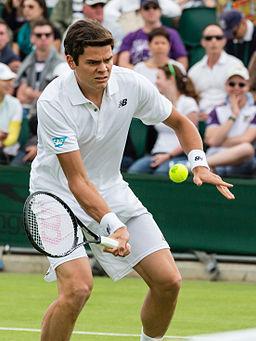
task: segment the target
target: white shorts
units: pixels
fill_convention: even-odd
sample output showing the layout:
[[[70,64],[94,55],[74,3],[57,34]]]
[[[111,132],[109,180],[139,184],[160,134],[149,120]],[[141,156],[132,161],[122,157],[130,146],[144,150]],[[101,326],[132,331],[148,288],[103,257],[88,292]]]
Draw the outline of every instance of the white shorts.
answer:
[[[132,271],[135,265],[148,255],[162,249],[170,248],[168,244],[164,238],[158,226],[150,213],[146,213],[139,216],[131,218],[126,223],[130,236],[131,253],[125,257],[116,257],[111,254],[103,252],[102,248],[95,244],[90,244],[91,249],[95,257],[107,274],[115,281],[116,281],[122,278]],[[71,260],[83,257],[87,257],[84,247],[82,246],[74,251],[73,253],[65,257],[59,258],[52,258],[48,257],[50,263],[50,267],[45,277],[46,282],[56,280],[55,270],[59,265]]]

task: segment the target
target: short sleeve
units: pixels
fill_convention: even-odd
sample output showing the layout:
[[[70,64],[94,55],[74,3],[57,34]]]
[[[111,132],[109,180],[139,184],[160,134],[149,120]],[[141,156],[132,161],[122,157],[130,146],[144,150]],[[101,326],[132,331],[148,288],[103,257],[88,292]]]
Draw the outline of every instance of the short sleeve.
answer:
[[[137,78],[138,90],[138,107],[134,117],[138,118],[142,120],[144,124],[150,125],[154,125],[158,123],[162,122],[171,114],[172,110],[172,104],[167,98],[160,94],[157,88],[147,79],[143,76],[138,74],[136,78]]]
[[[186,116],[193,112],[199,112],[199,108],[194,98],[190,97],[183,97],[183,102],[180,109],[177,105],[177,109],[181,111],[181,115],[182,114]]]
[[[50,153],[57,154],[78,150],[79,146],[77,140],[77,136],[75,131],[75,127],[72,124],[71,120],[61,110],[56,103],[54,104],[47,101],[39,101],[37,106],[38,124],[38,136],[45,150]]]

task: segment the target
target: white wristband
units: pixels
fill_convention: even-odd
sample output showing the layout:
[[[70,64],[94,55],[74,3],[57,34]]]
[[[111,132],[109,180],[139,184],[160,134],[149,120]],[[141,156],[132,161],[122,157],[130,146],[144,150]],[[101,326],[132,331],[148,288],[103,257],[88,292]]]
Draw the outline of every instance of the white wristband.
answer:
[[[100,225],[109,235],[113,233],[119,228],[124,227],[125,225],[117,216],[114,212],[109,212],[103,216],[100,222]]]
[[[198,166],[202,166],[208,168],[209,170],[208,162],[207,164],[206,156],[203,150],[191,150],[188,155],[188,160],[190,164],[191,170]]]

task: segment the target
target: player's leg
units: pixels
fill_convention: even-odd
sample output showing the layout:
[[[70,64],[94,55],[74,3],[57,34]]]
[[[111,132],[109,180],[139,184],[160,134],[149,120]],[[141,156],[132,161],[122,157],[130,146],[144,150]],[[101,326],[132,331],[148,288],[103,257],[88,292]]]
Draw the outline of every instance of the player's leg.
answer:
[[[207,156],[207,161],[209,165],[211,168],[215,168],[217,166],[233,165],[237,165],[241,163],[251,159],[254,155],[254,150],[253,146],[249,143],[242,143],[240,144],[232,147],[226,148],[218,152],[211,155]]]
[[[93,282],[90,264],[87,257],[83,257],[68,261],[60,265],[55,269],[57,277],[58,293],[58,298],[49,307],[44,317],[42,324],[42,328],[41,341],[68,341],[70,338],[77,318],[85,303],[88,299],[92,290]]]
[[[181,276],[176,266],[170,251],[167,249],[162,249],[147,256],[134,267],[147,284],[149,288],[148,292],[141,310],[141,317],[144,335],[141,338],[142,341],[160,339],[166,333],[174,312],[181,283]]]

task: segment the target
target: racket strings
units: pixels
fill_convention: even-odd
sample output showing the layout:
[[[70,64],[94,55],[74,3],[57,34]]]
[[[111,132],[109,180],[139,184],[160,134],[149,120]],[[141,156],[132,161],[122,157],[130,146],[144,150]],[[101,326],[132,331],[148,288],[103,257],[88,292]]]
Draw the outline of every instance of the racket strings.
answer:
[[[71,249],[73,248],[76,240],[74,225],[70,216],[64,206],[55,199],[43,194],[39,194],[33,197],[28,207],[27,216],[28,224],[31,236],[34,241],[41,249],[50,254],[59,256],[64,255]]]

